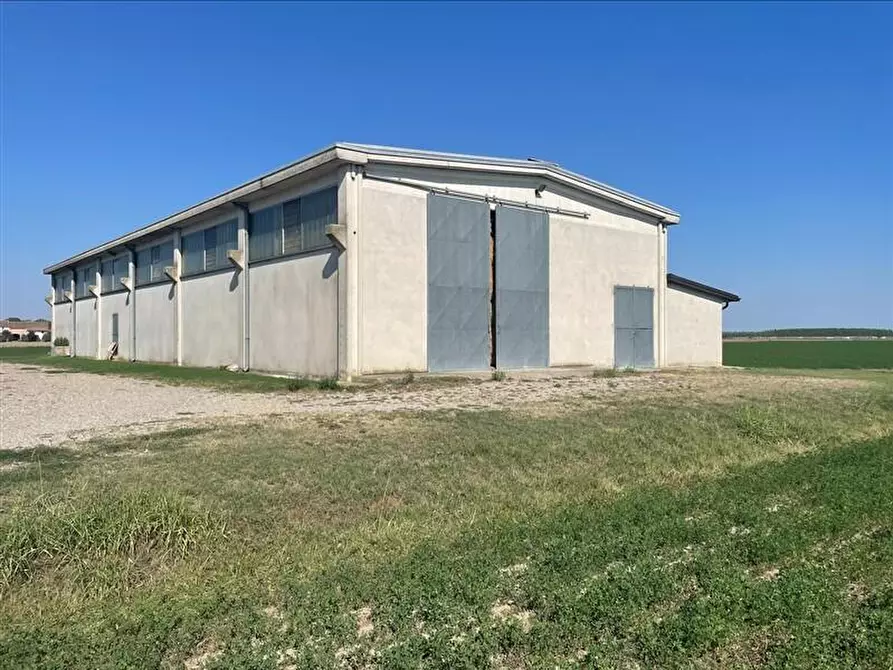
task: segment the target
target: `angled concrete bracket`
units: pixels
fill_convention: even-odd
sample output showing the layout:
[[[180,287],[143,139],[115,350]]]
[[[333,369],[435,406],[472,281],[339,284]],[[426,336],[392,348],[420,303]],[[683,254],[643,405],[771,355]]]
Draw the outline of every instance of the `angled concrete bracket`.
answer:
[[[347,241],[347,232],[346,225],[342,224],[328,224],[325,229],[325,233],[330,240],[342,251],[346,249]]]
[[[100,297],[100,290],[99,286],[95,285],[89,285],[88,289],[91,294],[95,297]]]
[[[53,295],[52,293],[48,295],[44,297],[44,299],[47,304],[52,306],[53,304]]]
[[[123,277],[119,280],[121,284],[121,285],[129,291],[133,290],[130,279],[129,277]]]
[[[227,250],[227,257],[231,264],[240,270],[244,270],[244,252],[239,249]]]
[[[179,274],[177,266],[166,266],[163,271],[173,282],[178,283],[179,281]]]
[[[76,300],[72,291],[65,291],[64,294],[65,299],[69,301],[69,302],[73,302]]]

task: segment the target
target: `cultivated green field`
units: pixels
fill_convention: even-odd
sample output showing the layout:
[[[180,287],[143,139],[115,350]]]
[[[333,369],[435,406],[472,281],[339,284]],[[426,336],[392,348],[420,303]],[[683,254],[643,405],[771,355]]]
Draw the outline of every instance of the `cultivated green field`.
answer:
[[[893,369],[893,340],[813,340],[791,341],[735,341],[723,342],[723,365],[756,368],[819,369]]]
[[[0,668],[570,668],[891,667],[893,656],[893,394],[889,373],[862,373],[860,382],[728,373],[692,374],[681,390],[629,392],[501,411],[455,411],[357,416],[315,415],[296,425],[269,420],[245,427],[204,428],[23,453],[0,452]]]

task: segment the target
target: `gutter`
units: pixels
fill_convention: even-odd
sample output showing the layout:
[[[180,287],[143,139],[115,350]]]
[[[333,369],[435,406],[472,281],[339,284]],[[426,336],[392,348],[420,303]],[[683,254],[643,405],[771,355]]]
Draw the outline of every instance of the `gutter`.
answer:
[[[242,277],[240,282],[241,300],[241,327],[240,368],[244,371],[249,370],[250,352],[250,298],[249,285],[248,236],[247,231],[250,220],[250,210],[246,204],[234,200],[231,204],[241,212],[243,224],[239,226],[239,234],[238,245],[243,254],[243,266],[241,270]]]
[[[733,293],[671,273],[666,273],[667,286],[681,288],[716,299],[724,303],[723,310],[732,302],[740,302],[740,297]]]

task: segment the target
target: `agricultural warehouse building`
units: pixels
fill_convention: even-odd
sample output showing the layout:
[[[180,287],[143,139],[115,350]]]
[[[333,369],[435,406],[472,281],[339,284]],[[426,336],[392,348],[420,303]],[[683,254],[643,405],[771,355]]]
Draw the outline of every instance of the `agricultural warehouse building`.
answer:
[[[105,357],[111,352],[124,359],[322,376],[411,371],[466,371],[560,366],[645,367],[721,364],[722,310],[738,296],[667,273],[667,228],[680,222],[677,212],[540,160],[516,160],[340,143],[144,227],[44,268],[52,278],[52,336],[69,338],[72,356]]]

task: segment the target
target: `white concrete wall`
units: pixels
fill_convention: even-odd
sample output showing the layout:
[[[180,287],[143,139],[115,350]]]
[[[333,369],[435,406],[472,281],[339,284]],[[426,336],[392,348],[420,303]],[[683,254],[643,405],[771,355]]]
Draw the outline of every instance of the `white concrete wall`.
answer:
[[[615,285],[649,287],[659,291],[661,238],[657,222],[595,198],[585,199],[573,192],[550,186],[538,198],[534,191],[543,181],[527,177],[480,176],[471,172],[376,166],[368,168],[360,197],[359,240],[360,249],[359,286],[359,369],[363,372],[395,371],[427,368],[427,192],[412,186],[375,181],[374,176],[410,181],[539,206],[554,207],[588,213],[588,219],[550,213],[550,365],[614,365],[613,289]],[[655,294],[655,331],[654,354],[658,357],[658,300]]]
[[[100,296],[102,321],[100,325],[101,335],[101,353],[104,357],[112,340],[112,314],[118,313],[118,354],[117,358],[125,361],[129,359],[131,339],[130,334],[130,318],[129,314],[130,292],[121,291]]]
[[[173,283],[166,282],[137,288],[135,292],[136,322],[136,360],[175,363],[176,351],[175,312],[175,299],[176,289]]]
[[[54,337],[65,337],[71,342],[73,333],[72,328],[73,304],[67,301],[53,305],[51,318],[53,323]]]
[[[359,332],[361,373],[410,370],[423,371],[427,368],[427,199],[424,191],[366,180],[362,195],[362,211],[359,226],[361,231],[359,260],[361,264]]]
[[[614,287],[619,285],[657,288],[658,252],[658,237],[654,226],[633,220],[623,222],[623,226],[608,226],[599,221],[574,219],[551,215],[550,220],[550,361],[552,365],[590,365],[609,367],[614,365]],[[654,304],[654,325],[658,323],[656,298]],[[654,351],[656,357],[657,345],[655,337]]]
[[[180,288],[182,292],[182,361],[184,365],[210,367],[239,365],[241,330],[241,297],[239,287],[242,275],[232,267],[224,271],[181,279]]]
[[[284,372],[317,376],[336,375],[338,370],[338,252],[333,248],[297,256],[252,264],[250,268],[249,292],[250,296],[250,366],[251,370]]]
[[[670,286],[667,291],[667,364],[673,366],[722,366],[722,302],[679,288]]]
[[[76,312],[75,319],[76,336],[73,344],[75,348],[75,356],[96,358],[98,350],[97,327],[97,298],[91,297],[79,299],[74,303]]]

